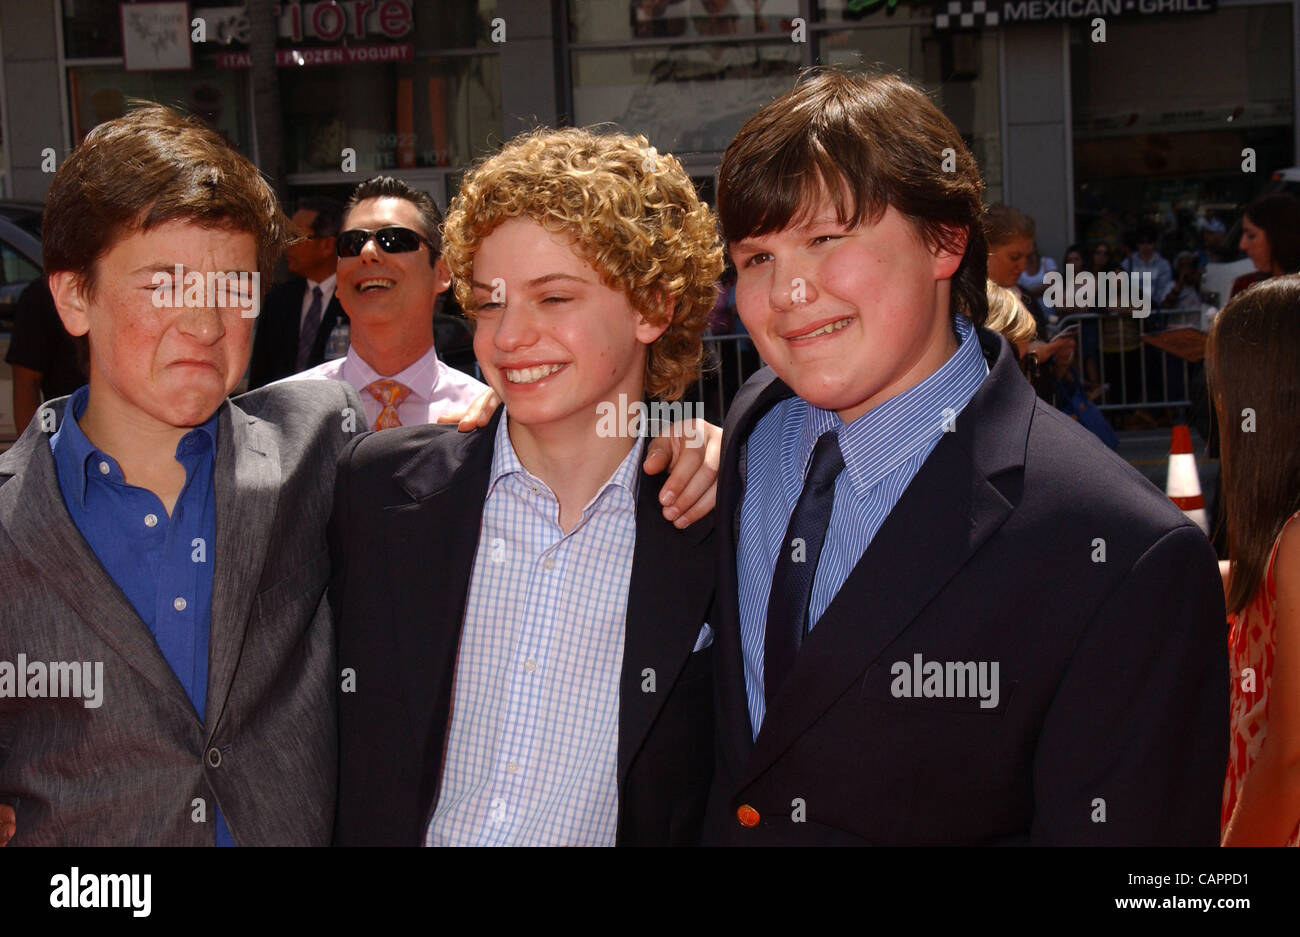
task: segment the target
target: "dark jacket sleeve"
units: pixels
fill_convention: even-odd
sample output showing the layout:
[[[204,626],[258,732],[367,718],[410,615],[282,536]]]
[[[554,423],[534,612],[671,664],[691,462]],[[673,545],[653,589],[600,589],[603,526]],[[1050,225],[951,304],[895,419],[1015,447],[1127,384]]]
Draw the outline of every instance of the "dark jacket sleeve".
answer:
[[[1216,845],[1229,739],[1229,673],[1225,603],[1213,549],[1201,531],[1189,526],[1170,531],[1151,546],[1101,605],[1074,652],[1041,730],[1034,765],[1035,817],[1030,839],[1033,844],[1077,844]]]

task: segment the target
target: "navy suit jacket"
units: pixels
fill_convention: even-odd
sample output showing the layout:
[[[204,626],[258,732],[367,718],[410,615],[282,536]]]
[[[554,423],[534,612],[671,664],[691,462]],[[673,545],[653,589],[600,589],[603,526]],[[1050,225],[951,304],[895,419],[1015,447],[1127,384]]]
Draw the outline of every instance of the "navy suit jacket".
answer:
[[[1157,489],[1071,419],[1037,400],[1002,337],[981,328],[979,335],[991,372],[919,470],[801,649],[755,740],[747,711],[740,642],[735,552],[745,477],[761,467],[746,464],[747,439],[761,415],[793,392],[766,368],[745,384],[728,415],[722,459],[717,526],[720,556],[715,647],[719,757],[707,823],[709,842],[738,844],[1216,844],[1228,746],[1229,680],[1226,617],[1215,555],[1206,537]],[[900,697],[895,663],[913,664],[930,662],[998,662],[998,704],[989,708],[972,696]]]

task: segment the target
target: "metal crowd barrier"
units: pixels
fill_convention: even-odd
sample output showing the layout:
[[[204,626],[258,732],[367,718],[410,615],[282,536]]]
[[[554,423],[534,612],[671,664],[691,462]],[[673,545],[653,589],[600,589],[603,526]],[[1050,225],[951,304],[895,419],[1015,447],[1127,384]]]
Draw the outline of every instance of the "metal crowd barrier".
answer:
[[[694,400],[703,405],[705,419],[722,426],[726,411],[741,385],[764,365],[748,334],[741,334],[705,335],[704,340],[704,355],[695,386]]]
[[[1143,341],[1144,335],[1179,327],[1202,328],[1202,309],[1196,307],[1154,311],[1146,318],[1135,318],[1129,313],[1071,313],[1058,319],[1057,332],[1076,322],[1080,327],[1073,365],[1082,379],[1088,380],[1087,358],[1095,359],[1098,382],[1107,389],[1094,404],[1103,411],[1121,411],[1148,408],[1190,408],[1193,387],[1199,367]],[[704,336],[704,357],[694,390],[694,401],[703,405],[706,418],[720,425],[735,394],[744,381],[764,365],[747,333]]]
[[[1092,358],[1096,363],[1098,382],[1107,389],[1094,404],[1103,411],[1190,407],[1193,376],[1200,367],[1143,341],[1144,335],[1180,327],[1202,328],[1202,309],[1197,307],[1155,311],[1145,318],[1135,318],[1129,313],[1074,313],[1060,317],[1056,329],[1057,333],[1077,321],[1080,327],[1075,349],[1074,367],[1082,380],[1088,381],[1087,359]]]

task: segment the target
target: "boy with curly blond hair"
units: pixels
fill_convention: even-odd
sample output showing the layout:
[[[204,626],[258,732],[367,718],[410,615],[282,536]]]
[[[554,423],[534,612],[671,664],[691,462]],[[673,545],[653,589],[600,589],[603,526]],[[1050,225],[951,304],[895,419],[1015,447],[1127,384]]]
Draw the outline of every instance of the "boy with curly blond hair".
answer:
[[[337,836],[339,843],[519,845],[689,844],[698,840],[713,760],[710,609],[715,571],[709,520],[683,530],[660,515],[661,479],[639,476],[644,421],[629,417],[650,398],[674,401],[694,378],[723,256],[713,217],[676,159],[656,153],[644,138],[568,129],[524,134],[469,172],[447,218],[443,251],[460,302],[476,323],[475,350],[485,379],[505,403],[486,428],[463,436],[441,425],[404,428],[364,437],[342,458],[335,508],[336,601],[341,615],[339,666],[355,674],[355,692],[341,692],[341,770]]]

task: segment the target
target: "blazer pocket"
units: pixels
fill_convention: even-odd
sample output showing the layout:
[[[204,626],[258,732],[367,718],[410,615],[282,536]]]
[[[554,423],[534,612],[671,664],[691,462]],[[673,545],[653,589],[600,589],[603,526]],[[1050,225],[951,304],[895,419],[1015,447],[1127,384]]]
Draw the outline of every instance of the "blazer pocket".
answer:
[[[887,665],[873,664],[867,669],[861,684],[861,698],[867,702],[918,714],[937,712],[991,716],[1005,713],[1019,681],[1008,679],[999,672],[995,682],[990,662],[986,662],[982,674],[977,662],[974,669],[956,666],[967,662],[934,661],[944,667],[940,675],[931,674],[928,685],[925,672],[919,675],[911,673],[913,661],[904,661],[908,669],[898,668],[895,661]]]
[[[677,682],[680,685],[693,684],[707,680],[713,675],[713,649],[711,645],[698,651],[694,651],[690,654]]]
[[[275,584],[259,592],[255,600],[255,610],[259,615],[266,616],[299,599],[309,596],[317,599],[322,595],[328,581],[330,559],[328,549],[324,549],[277,580]]]

